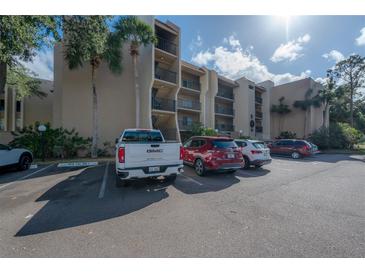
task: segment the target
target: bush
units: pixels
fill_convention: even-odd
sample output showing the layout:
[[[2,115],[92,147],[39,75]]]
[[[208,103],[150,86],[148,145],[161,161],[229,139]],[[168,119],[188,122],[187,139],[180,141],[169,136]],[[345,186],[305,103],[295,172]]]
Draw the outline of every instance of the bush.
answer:
[[[296,134],[297,133],[288,131],[285,131],[281,132],[279,136],[275,139],[296,139]]]
[[[324,149],[332,148],[335,149],[352,149],[355,144],[359,143],[364,136],[360,131],[352,127],[346,123],[331,123],[329,128],[321,128],[310,135],[309,140],[317,145],[319,148]]]
[[[45,157],[49,158],[53,157],[60,158],[72,157],[76,156],[78,151],[82,149],[89,150],[91,145],[91,139],[81,137],[74,129],[69,131],[63,128],[51,128],[49,123],[45,125],[47,129],[43,134]],[[15,147],[20,147],[29,149],[33,154],[35,158],[42,158],[42,140],[40,132],[38,130],[39,122],[36,122],[34,126],[28,126],[16,132],[12,132],[14,140],[9,143],[10,146]]]
[[[240,136],[236,139],[248,140],[252,139],[252,137],[243,135]]]

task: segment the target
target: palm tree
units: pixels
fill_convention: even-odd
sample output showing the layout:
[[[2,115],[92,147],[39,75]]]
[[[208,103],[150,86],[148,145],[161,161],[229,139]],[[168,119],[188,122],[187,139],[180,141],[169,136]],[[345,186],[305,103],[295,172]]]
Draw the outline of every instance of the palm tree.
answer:
[[[139,75],[138,74],[137,60],[139,53],[139,49],[141,45],[146,46],[157,43],[157,39],[154,34],[152,27],[148,24],[140,20],[134,16],[129,16],[123,17],[114,25],[117,34],[123,42],[130,42],[130,54],[132,59],[134,74],[135,93],[136,99],[136,127],[139,128],[140,124],[140,91],[138,79]]]
[[[322,127],[325,127],[325,124],[327,119],[327,115],[328,109],[335,98],[336,96],[336,83],[334,79],[333,71],[330,68],[327,72],[327,78],[325,86],[323,90],[319,90],[318,95],[317,95],[320,101],[321,100],[324,105],[323,116],[323,120]]]
[[[272,105],[271,110],[271,112],[277,113],[279,116],[279,125],[278,123],[279,135],[282,131],[283,123],[283,119],[285,115],[291,112],[288,105],[284,104],[285,97],[284,96],[280,98],[279,99],[279,104],[277,105]]]
[[[308,113],[310,109],[311,106],[318,107],[320,107],[322,103],[322,102],[321,98],[317,95],[311,98],[311,93],[312,95],[313,91],[312,89],[308,89],[305,95],[305,96],[304,100],[299,100],[295,101],[293,105],[295,108],[299,108],[304,111],[305,111],[304,122],[304,136],[302,137],[306,138],[307,134],[307,127]]]
[[[65,59],[68,63],[68,67],[72,70],[81,67],[87,62],[91,67],[92,117],[92,139],[91,156],[96,159],[97,155],[98,131],[98,94],[96,88],[96,73],[101,63],[104,61],[108,64],[109,69],[114,73],[120,73],[122,69],[121,61],[122,57],[121,53],[122,41],[113,33],[108,29],[108,21],[109,17],[105,16],[68,16],[63,18],[64,40],[64,51]]]

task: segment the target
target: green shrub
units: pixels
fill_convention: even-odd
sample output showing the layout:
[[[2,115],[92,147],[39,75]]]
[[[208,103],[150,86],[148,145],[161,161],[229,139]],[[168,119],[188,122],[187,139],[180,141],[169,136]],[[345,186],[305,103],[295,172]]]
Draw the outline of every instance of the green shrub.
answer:
[[[252,137],[243,135],[240,136],[236,139],[248,140],[252,139]]]
[[[282,131],[284,132],[281,132],[279,136],[278,135],[277,139],[296,139],[297,137],[295,132],[286,131]]]
[[[52,128],[48,122],[46,125],[47,130],[43,134],[44,149],[46,158],[67,158],[76,156],[78,151],[81,149],[90,150],[91,140],[92,139],[80,137],[74,129],[70,130],[67,130],[63,128]],[[42,140],[40,132],[38,130],[39,122],[36,122],[34,126],[31,125],[20,130],[12,133],[15,138],[8,144],[13,147],[20,147],[29,149],[33,154],[35,158],[42,158]]]
[[[321,128],[310,135],[309,140],[317,145],[319,148],[324,149],[332,148],[335,149],[353,149],[354,145],[360,142],[364,136],[360,131],[352,127],[346,123],[331,123],[329,128]]]

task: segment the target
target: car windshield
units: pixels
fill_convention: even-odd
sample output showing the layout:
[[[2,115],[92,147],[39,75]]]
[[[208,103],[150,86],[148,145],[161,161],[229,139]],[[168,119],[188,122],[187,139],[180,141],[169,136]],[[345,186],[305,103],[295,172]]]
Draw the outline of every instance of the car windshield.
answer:
[[[237,147],[236,143],[232,140],[228,140],[223,139],[219,140],[214,140],[212,143],[214,147],[219,148],[237,148]]]
[[[252,144],[255,148],[260,149],[265,149],[266,147],[265,143],[263,142],[253,142]]]
[[[162,142],[163,140],[160,132],[156,131],[128,131],[124,133],[122,140],[124,142]]]

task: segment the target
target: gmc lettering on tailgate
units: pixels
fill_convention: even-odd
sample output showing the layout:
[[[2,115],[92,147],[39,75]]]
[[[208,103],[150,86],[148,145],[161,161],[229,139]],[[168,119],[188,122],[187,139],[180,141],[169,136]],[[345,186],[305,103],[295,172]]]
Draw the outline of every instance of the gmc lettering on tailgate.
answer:
[[[162,153],[163,151],[163,149],[147,149],[147,153]]]

